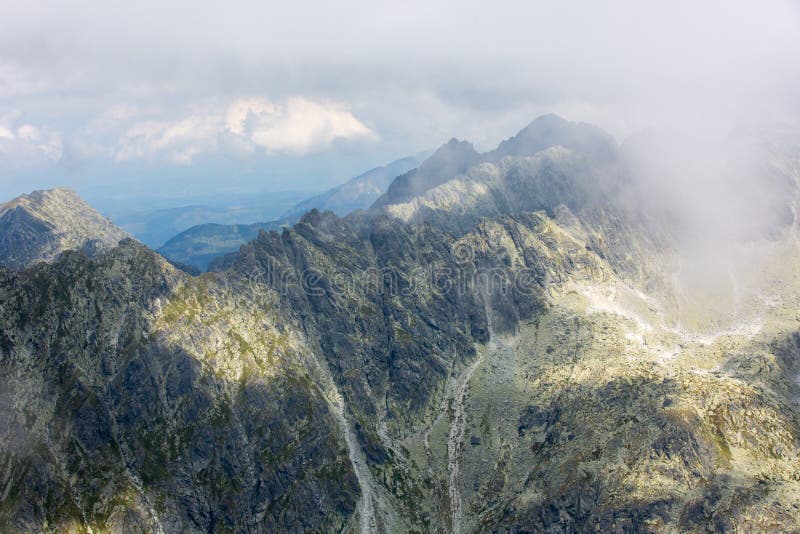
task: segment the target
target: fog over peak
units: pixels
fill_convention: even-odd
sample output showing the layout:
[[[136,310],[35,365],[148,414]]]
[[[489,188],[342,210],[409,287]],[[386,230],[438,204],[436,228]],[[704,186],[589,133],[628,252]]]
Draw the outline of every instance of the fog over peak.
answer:
[[[268,189],[321,189],[389,160],[440,145],[453,136],[473,142],[478,150],[489,150],[540,114],[554,112],[569,119],[593,123],[613,133],[619,141],[652,125],[691,131],[727,132],[738,123],[782,121],[797,124],[800,77],[800,11],[797,1],[754,2],[671,2],[658,5],[627,0],[601,4],[585,1],[546,3],[412,2],[389,6],[365,2],[258,3],[241,1],[218,4],[187,2],[61,2],[5,6],[0,28],[0,190],[4,196],[59,183],[87,190],[104,184],[185,182],[214,189],[222,179],[229,186]]]

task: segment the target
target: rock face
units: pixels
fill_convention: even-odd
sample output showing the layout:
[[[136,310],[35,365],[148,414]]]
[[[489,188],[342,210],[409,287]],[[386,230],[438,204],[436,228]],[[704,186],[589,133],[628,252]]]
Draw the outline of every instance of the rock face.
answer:
[[[3,503],[2,530],[36,531],[91,528],[114,531],[204,531],[256,528],[269,531],[338,530],[353,513],[358,493],[355,476],[346,454],[343,435],[330,409],[307,349],[294,328],[274,322],[269,296],[211,275],[193,279],[175,270],[154,253],[129,240],[94,261],[70,252],[52,265],[42,265],[19,274],[3,273],[0,292],[3,305],[2,412]]]
[[[114,247],[123,239],[131,237],[86,203],[73,191],[66,189],[52,189],[24,195],[0,206],[0,264],[15,269],[21,269],[42,261],[49,262],[66,250],[82,250],[91,255]]]
[[[260,234],[230,259],[227,271],[190,277],[131,240],[91,260],[78,252],[22,272],[0,271],[0,429],[0,487],[4,488],[0,517],[3,530],[422,532],[559,532],[792,531],[800,528],[800,410],[797,405],[800,358],[796,312],[800,302],[800,247],[794,221],[787,219],[736,249],[743,259],[709,282],[686,278],[675,238],[662,222],[643,213],[628,169],[596,129],[556,121],[559,140],[479,160],[448,178],[436,177],[413,196],[344,218],[312,209],[294,227]],[[797,190],[796,160],[774,167]],[[564,145],[590,132],[597,143]],[[785,196],[790,212],[798,195]]]

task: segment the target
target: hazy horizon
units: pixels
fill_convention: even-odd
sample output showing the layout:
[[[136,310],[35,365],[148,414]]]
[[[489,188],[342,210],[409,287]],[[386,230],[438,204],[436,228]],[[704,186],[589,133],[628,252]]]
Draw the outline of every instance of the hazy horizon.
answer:
[[[678,3],[649,7],[628,0],[601,6],[588,2],[569,2],[554,6],[499,3],[490,9],[477,3],[420,3],[389,8],[358,2],[293,6],[239,2],[222,6],[188,3],[61,3],[8,6],[0,25],[0,192],[3,200],[33,189],[66,185],[102,204],[105,190],[127,195],[138,188],[170,197],[190,192],[322,191],[368,169],[422,150],[435,148],[452,137],[468,140],[487,151],[543,113],[556,113],[570,120],[590,122],[610,131],[621,142],[631,134],[650,127],[719,132],[749,122],[797,122],[800,58],[800,9],[798,2],[785,0],[758,6],[744,2]]]

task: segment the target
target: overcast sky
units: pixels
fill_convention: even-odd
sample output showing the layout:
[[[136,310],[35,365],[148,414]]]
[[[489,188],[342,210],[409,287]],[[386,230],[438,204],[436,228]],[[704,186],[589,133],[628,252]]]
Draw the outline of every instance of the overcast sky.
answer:
[[[619,138],[649,126],[724,129],[741,122],[782,120],[796,125],[800,106],[800,4],[797,0],[741,1],[689,1],[413,2],[274,2],[132,1],[4,2],[0,19],[0,195],[9,197],[34,188],[67,185],[86,192],[124,184],[159,190],[205,189],[319,190],[389,160],[437,146],[454,136],[472,141],[480,149],[488,149],[546,111],[600,125]]]

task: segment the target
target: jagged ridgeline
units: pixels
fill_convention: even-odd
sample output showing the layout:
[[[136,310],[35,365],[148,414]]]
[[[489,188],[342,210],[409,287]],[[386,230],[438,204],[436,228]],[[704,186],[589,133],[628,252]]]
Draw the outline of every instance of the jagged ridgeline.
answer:
[[[76,250],[24,270],[0,270],[0,426],[4,439],[0,441],[0,523],[3,531],[220,532],[560,532],[791,531],[800,528],[798,326],[800,247],[797,240],[798,150],[785,138],[758,141],[758,171],[776,191],[751,200],[758,212],[782,214],[728,236],[724,269],[691,256],[674,207],[665,201],[656,208],[633,154],[597,128],[546,115],[486,155],[463,142],[450,141],[416,169],[398,177],[370,210],[343,217],[314,210],[281,232],[262,232],[227,261],[228,269],[192,277],[130,238],[92,258]]]

